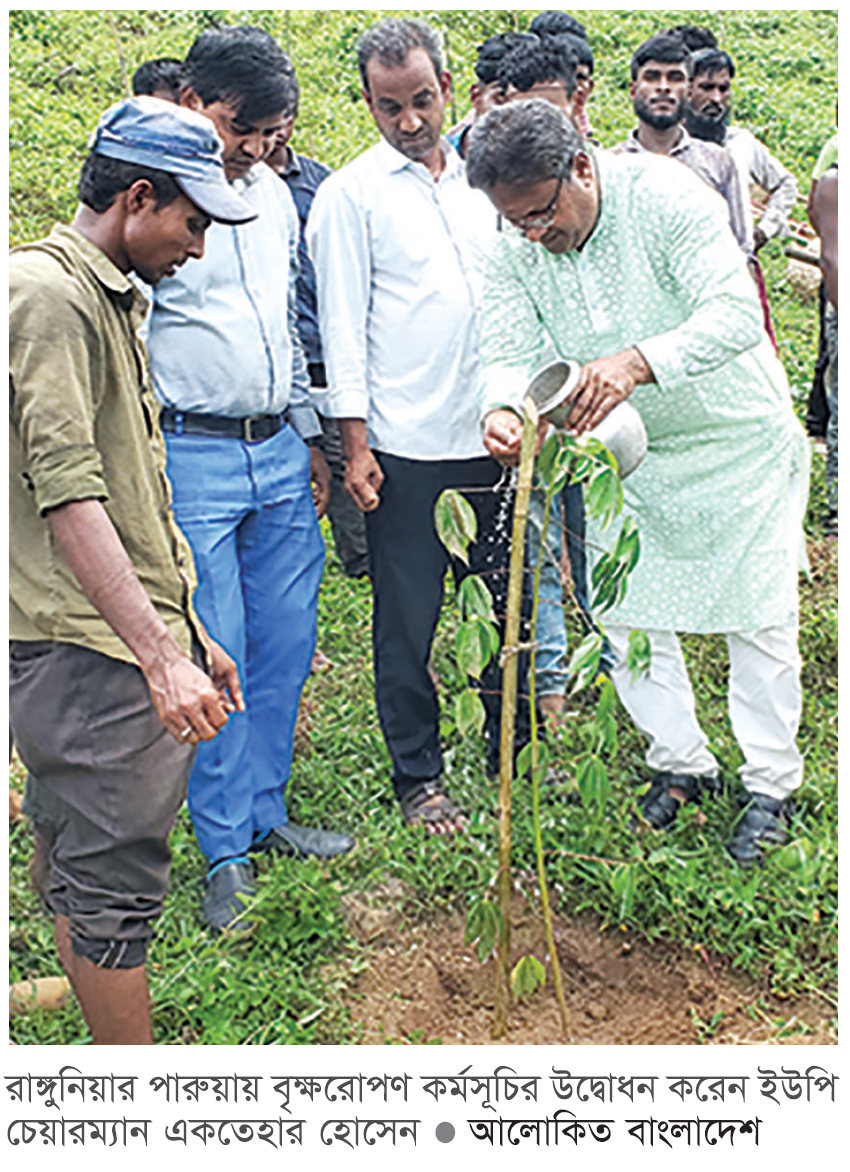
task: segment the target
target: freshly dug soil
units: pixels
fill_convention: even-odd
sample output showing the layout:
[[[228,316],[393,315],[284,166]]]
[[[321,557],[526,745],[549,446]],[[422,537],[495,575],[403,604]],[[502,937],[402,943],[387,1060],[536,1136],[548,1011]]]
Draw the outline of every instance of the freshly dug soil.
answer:
[[[556,939],[569,1015],[568,1037],[564,1038],[552,982],[512,1009],[508,1031],[499,1044],[729,1044],[837,1044],[833,1008],[826,999],[780,1000],[700,950],[690,953],[669,943],[647,942],[613,926],[603,931],[588,919],[556,921]],[[399,1041],[422,1043],[439,1040],[445,1045],[494,1044],[490,1034],[494,984],[493,959],[480,965],[472,949],[463,945],[463,920],[459,917],[428,921],[399,932],[393,916],[384,920],[375,913],[351,908],[350,928],[373,943],[368,969],[360,975],[348,999],[351,1015],[362,1031],[359,1043],[379,1045]],[[540,918],[519,905],[514,915],[512,940],[516,957],[532,953],[542,960],[546,955]]]

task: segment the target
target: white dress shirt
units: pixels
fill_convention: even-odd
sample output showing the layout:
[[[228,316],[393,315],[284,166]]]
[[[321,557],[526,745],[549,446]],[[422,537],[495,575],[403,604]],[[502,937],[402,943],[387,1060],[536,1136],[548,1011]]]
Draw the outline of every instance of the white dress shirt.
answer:
[[[298,224],[296,209],[287,186],[263,162],[232,186],[260,213],[256,220],[236,227],[215,223],[207,231],[204,258],[190,261],[172,277],[164,278],[150,293],[152,304],[146,338],[155,391],[161,403],[181,411],[232,417],[277,413],[289,407],[291,421],[303,439],[321,431],[310,401],[309,380],[297,329],[296,295]]]
[[[789,229],[788,218],[797,196],[797,185],[794,177],[750,131],[740,127],[729,127],[723,144],[731,156],[738,171],[741,188],[744,193],[750,251],[752,247],[753,222],[749,191],[752,184],[758,184],[768,196],[766,211],[758,224],[768,239],[778,235],[787,235]]]
[[[307,224],[308,247],[316,270],[320,325],[328,383],[323,412],[332,417],[365,419],[370,446],[388,454],[419,460],[465,459],[484,455],[474,389],[478,373],[478,316],[485,262],[495,233],[496,215],[487,197],[469,187],[461,159],[447,143],[441,143],[446,166],[436,183],[424,164],[410,161],[384,139],[324,181],[317,193]]]

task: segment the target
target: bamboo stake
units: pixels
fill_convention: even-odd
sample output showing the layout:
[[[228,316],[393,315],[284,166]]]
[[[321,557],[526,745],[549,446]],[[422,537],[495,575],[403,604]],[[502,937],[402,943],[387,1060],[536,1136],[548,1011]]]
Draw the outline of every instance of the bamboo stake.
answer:
[[[530,657],[529,676],[532,796],[532,814],[538,877],[546,941],[551,962],[553,979],[561,1020],[562,1030],[566,1038],[568,1027],[568,1013],[564,996],[561,972],[555,944],[552,916],[545,873],[540,811],[539,741],[536,705],[536,638],[539,604],[540,578],[546,550],[552,499],[551,491],[547,490],[544,514],[540,537],[540,549],[534,575],[533,604],[530,639],[532,648]]]
[[[506,1029],[511,1000],[510,975],[511,951],[511,790],[514,768],[515,719],[517,699],[517,679],[525,539],[537,436],[537,410],[532,400],[526,398],[523,404],[524,416],[520,462],[513,521],[504,646],[502,652],[502,702],[500,748],[499,801],[499,829],[497,899],[500,915],[497,951],[496,998],[491,1032],[494,1039],[502,1038]]]

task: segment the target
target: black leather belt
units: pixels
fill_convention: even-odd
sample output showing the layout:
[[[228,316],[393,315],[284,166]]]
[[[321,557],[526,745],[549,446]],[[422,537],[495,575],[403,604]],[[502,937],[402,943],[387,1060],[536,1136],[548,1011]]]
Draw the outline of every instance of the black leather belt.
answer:
[[[163,431],[171,433],[237,438],[249,443],[265,440],[276,434],[286,424],[282,413],[241,417],[224,417],[192,412],[182,412],[167,407],[162,409],[160,416],[160,426]]]

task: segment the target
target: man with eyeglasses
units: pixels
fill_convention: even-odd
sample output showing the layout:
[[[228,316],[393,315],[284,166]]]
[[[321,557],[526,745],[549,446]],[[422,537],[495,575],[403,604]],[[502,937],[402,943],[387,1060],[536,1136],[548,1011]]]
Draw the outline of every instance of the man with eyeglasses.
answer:
[[[531,101],[505,105],[487,115],[471,133],[467,167],[470,184],[484,191],[512,230],[503,231],[490,264],[484,302],[480,391],[485,443],[496,459],[515,464],[521,443],[520,395],[549,343],[559,356],[583,363],[569,423],[577,436],[596,426],[616,405],[629,397],[642,415],[650,441],[646,460],[624,483],[624,512],[636,520],[642,550],[624,599],[601,616],[616,659],[611,676],[624,705],[649,743],[650,789],[640,802],[643,819],[657,830],[672,825],[681,806],[717,789],[719,766],[696,719],[694,699],[676,632],[724,633],[730,651],[730,718],[745,760],[740,772],[747,803],[727,849],[742,865],[761,861],[765,849],[786,839],[789,816],[785,801],[802,782],[803,762],[795,742],[801,708],[800,661],[797,645],[797,585],[808,460],[807,442],[793,409],[785,375],[764,332],[758,299],[720,203],[687,169],[661,157],[588,156],[576,130],[547,103]],[[646,630],[653,654],[650,671],[634,681],[625,663],[632,630]],[[611,537],[590,523],[592,550],[610,545]]]
[[[214,933],[245,928],[244,906],[256,893],[253,854],[268,853],[329,859],[356,845],[349,835],[291,822],[286,803],[298,706],[315,647],[318,597],[325,551],[311,491],[311,475],[327,489],[328,473],[322,454],[305,444],[321,432],[311,404],[308,372],[297,330],[297,213],[288,189],[263,163],[298,96],[295,69],[272,37],[256,27],[209,28],[196,39],[184,61],[180,103],[208,119],[224,144],[224,176],[259,215],[251,225],[211,233],[205,257],[194,268],[167,276],[154,290],[148,344],[155,391],[160,401],[176,515],[191,545],[198,571],[197,609],[213,634],[235,657],[245,682],[245,718],[231,721],[213,749],[200,749],[189,784],[188,803],[198,843],[208,862],[201,912]]]
[[[369,29],[358,42],[358,61],[364,95],[382,140],[324,181],[316,195],[308,224],[308,244],[315,268],[328,386],[326,413],[338,419],[346,462],[346,487],[365,515],[373,595],[373,647],[378,713],[392,763],[392,779],[404,822],[446,836],[464,829],[464,819],[446,791],[440,742],[439,703],[428,666],[449,559],[435,532],[433,506],[444,488],[464,489],[478,519],[478,540],[470,547],[470,571],[484,574],[495,595],[494,610],[503,616],[507,539],[495,525],[504,496],[496,489],[503,472],[483,447],[475,399],[478,366],[478,315],[484,259],[495,234],[495,215],[487,200],[469,187],[460,158],[440,135],[451,80],[444,69],[439,34],[422,21],[387,19]],[[492,663],[482,680],[490,770],[498,768],[501,670]],[[524,711],[516,740],[522,744],[528,716]],[[456,578],[470,572],[454,560]]]

